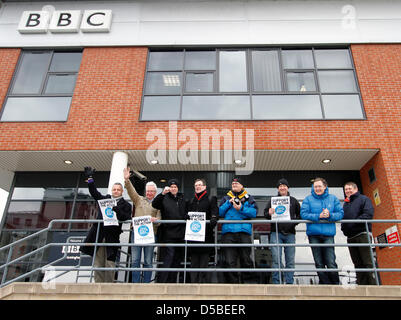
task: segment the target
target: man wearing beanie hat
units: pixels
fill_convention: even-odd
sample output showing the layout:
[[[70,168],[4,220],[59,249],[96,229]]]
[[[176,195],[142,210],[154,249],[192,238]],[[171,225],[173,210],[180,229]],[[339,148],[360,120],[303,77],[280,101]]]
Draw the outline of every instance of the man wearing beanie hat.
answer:
[[[162,220],[185,220],[186,216],[186,202],[182,193],[178,193],[179,187],[178,179],[170,179],[167,184],[162,193],[156,196],[151,205],[156,209],[160,210]],[[159,228],[159,239],[161,243],[184,243],[185,228],[185,224],[173,223],[162,224]],[[167,247],[160,249],[164,249],[162,254],[163,268],[179,268],[183,258],[183,247]],[[158,282],[162,283],[171,282],[176,282],[177,276],[177,272],[161,271],[158,275]]]
[[[295,223],[278,223],[278,232],[277,232],[275,223],[271,225],[270,243],[284,243],[286,244],[295,243]],[[290,208],[289,206],[291,220],[300,220],[300,205],[298,201],[289,194],[289,182],[283,178],[277,182],[278,196],[281,197],[290,196]],[[295,247],[289,246],[284,247],[285,261],[285,268],[295,268]],[[272,268],[278,268],[283,266],[282,261],[282,247],[271,247],[272,257]],[[267,219],[272,219],[272,215],[275,213],[269,200],[264,210],[264,214]],[[293,284],[293,278],[294,272],[284,272],[284,276],[286,284]],[[280,272],[272,272],[272,280],[273,284],[280,284]]]
[[[232,180],[231,190],[227,194],[222,200],[219,207],[219,216],[227,220],[248,220],[257,216],[257,205],[254,199],[244,188],[240,177],[234,177]],[[251,239],[252,231],[252,224],[246,223],[231,223],[222,225],[222,243],[252,243]],[[253,263],[250,256],[251,252],[251,247],[224,247],[224,256],[228,268],[237,268],[237,259],[239,258],[241,268],[253,268]],[[237,272],[226,272],[225,274],[229,283],[239,283],[240,279]],[[252,283],[253,272],[242,272],[241,277],[243,283]]]

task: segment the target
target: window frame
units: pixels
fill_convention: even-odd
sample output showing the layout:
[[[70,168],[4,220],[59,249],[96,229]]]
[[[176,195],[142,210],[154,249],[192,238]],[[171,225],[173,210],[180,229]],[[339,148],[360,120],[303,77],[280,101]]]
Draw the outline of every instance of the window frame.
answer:
[[[62,48],[64,49],[39,49],[41,50],[32,49],[22,50],[20,54],[9,86],[0,112],[0,123],[17,122],[64,122],[68,121],[69,114],[71,106],[71,102],[65,120],[3,120],[2,118],[9,98],[41,98],[52,97],[71,98],[72,102],[80,67],[75,71],[50,71],[50,69],[55,53],[74,53],[81,52],[81,65],[82,59],[83,49],[72,49],[70,50]],[[12,93],[17,79],[17,75],[20,71],[24,56],[29,53],[39,54],[48,52],[51,53],[45,71],[45,75],[40,86],[39,93]],[[72,93],[45,93],[46,88],[49,80],[49,77],[55,75],[76,75]]]
[[[366,115],[352,54],[349,46],[336,46],[286,47],[231,47],[189,48],[184,47],[180,48],[173,48],[169,50],[165,48],[154,48],[150,47],[148,51],[148,56],[145,73],[145,81],[142,93],[141,106],[139,121],[167,121],[165,120],[154,120],[142,118],[144,107],[144,98],[151,96],[180,96],[179,117],[173,121],[223,121],[218,119],[208,119],[203,120],[182,118],[183,100],[183,96],[191,96],[206,95],[210,96],[217,95],[248,95],[250,99],[250,119],[237,119],[234,121],[248,121],[285,120],[289,121],[322,120],[328,121],[333,120],[366,120]],[[253,104],[252,97],[260,95],[318,95],[323,118],[317,119],[313,118],[299,119],[276,118],[272,119],[257,119],[253,117]],[[147,77],[148,73],[153,72],[149,71],[149,55],[153,52],[170,52],[175,51],[183,52],[183,69],[181,70],[183,77],[182,89],[180,94],[145,94]],[[219,92],[219,55],[221,51],[245,51],[246,63],[247,91],[241,92]],[[277,51],[279,64],[281,87],[281,91],[254,91],[253,74],[252,50],[258,51]],[[351,119],[341,118],[326,118],[324,110],[323,99],[323,95],[358,95],[360,104],[362,111],[362,118],[355,118]],[[352,71],[356,89],[356,92],[321,92],[320,85],[318,74],[319,71],[341,71],[343,70]],[[351,63],[350,68],[317,68],[316,57],[315,50],[322,50],[320,49],[347,50]],[[187,51],[216,51],[216,70],[185,70],[185,59]],[[186,72],[214,73],[214,92],[186,92]],[[313,69],[309,68],[303,69],[284,68],[282,50],[311,50],[313,61]],[[293,91],[288,91],[287,80],[287,72],[312,72],[314,76],[316,91],[307,91],[303,92]],[[180,70],[165,70],[164,72],[178,71]]]

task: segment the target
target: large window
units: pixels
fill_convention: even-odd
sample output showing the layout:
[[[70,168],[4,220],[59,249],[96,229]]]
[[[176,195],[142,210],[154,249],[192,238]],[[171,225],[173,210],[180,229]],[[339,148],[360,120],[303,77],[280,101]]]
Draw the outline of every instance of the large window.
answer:
[[[1,121],[66,121],[67,119],[77,76],[80,67],[82,52],[34,51],[23,51],[20,58],[16,71],[2,110],[1,117]]]
[[[298,49],[272,48],[258,48],[256,49],[187,49],[171,51],[150,51],[149,55],[141,114],[141,120],[157,121],[174,120],[265,120],[334,119],[365,119],[364,113],[351,56],[348,48],[335,49],[317,48]]]

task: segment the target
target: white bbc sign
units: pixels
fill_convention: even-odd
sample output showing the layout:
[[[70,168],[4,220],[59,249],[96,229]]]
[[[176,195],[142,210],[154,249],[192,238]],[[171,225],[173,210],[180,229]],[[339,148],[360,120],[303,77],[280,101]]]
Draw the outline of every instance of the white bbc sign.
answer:
[[[62,11],[56,11],[52,12],[46,11],[24,11],[20,20],[18,27],[18,31],[21,33],[46,33],[49,31],[52,33],[76,33],[80,30],[87,33],[92,32],[109,32],[111,26],[112,14],[112,10],[85,10],[82,15],[81,10],[64,10]]]

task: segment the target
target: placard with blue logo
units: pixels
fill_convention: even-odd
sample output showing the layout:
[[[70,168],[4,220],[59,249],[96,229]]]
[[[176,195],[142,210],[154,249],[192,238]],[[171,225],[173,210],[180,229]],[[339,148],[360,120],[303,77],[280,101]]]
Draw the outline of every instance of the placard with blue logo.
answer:
[[[271,206],[274,210],[274,212],[272,216],[272,220],[291,220],[289,208],[290,204],[290,197],[288,196],[282,196],[280,197],[272,197],[271,200]]]
[[[112,209],[116,204],[116,200],[114,199],[101,199],[103,200],[98,200],[98,203],[102,213],[104,226],[118,226],[118,220],[116,214]]]
[[[153,224],[151,221],[151,216],[141,216],[139,217],[135,217],[132,219],[133,223],[134,237],[134,243],[139,244],[148,244],[153,243],[155,242]]]
[[[185,240],[194,241],[199,241],[204,242],[205,240],[205,227],[206,213],[204,212],[188,212],[189,219],[186,223]]]

